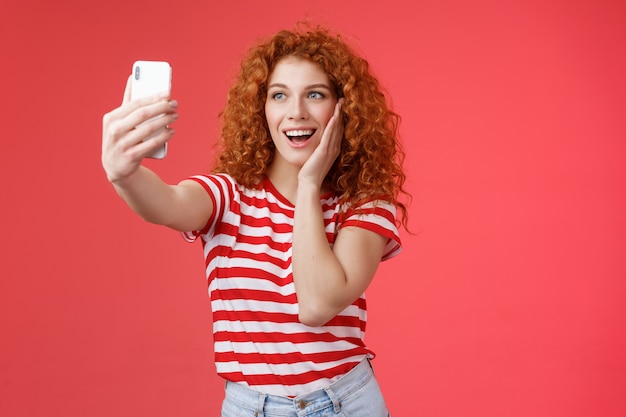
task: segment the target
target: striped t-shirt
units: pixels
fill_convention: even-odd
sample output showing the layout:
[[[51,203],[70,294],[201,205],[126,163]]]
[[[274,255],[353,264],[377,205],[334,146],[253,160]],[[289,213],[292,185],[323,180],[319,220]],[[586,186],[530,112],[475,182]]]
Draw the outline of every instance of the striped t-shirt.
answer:
[[[372,358],[374,354],[365,346],[366,304],[364,294],[322,327],[309,327],[298,321],[298,306],[292,272],[292,234],[294,221],[294,206],[276,190],[267,178],[258,190],[239,186],[228,174],[190,177],[206,189],[214,203],[214,213],[203,230],[182,234],[190,242],[200,237],[202,242],[208,283],[208,291],[212,306],[215,361],[218,374],[230,381],[241,383],[264,393],[291,397],[325,387],[344,374],[366,357]],[[390,259],[402,250],[395,220],[395,206],[382,201],[366,203],[358,215],[348,209],[342,216],[340,198],[330,192],[321,197],[326,235],[332,247],[339,228],[347,226],[363,227],[389,238],[382,260]]]

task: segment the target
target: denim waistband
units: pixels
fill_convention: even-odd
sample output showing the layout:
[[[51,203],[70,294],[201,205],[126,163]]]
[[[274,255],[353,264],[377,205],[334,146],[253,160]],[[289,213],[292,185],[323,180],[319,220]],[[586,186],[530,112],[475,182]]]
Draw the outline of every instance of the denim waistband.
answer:
[[[304,416],[328,407],[333,407],[335,412],[339,412],[341,405],[341,400],[356,391],[367,383],[374,375],[369,359],[364,359],[350,371],[325,388],[301,395],[293,398],[261,393],[242,384],[228,381],[226,385],[226,400],[252,411],[260,417],[266,414],[279,416],[284,415],[291,415],[295,412],[299,416]]]

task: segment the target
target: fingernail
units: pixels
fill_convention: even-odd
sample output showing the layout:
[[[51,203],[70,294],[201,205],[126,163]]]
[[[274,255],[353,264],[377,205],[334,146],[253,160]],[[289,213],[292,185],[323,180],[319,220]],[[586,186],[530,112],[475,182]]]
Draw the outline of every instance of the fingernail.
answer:
[[[178,102],[176,100],[172,100],[171,102],[170,100],[170,106],[173,108],[177,108],[178,106]]]

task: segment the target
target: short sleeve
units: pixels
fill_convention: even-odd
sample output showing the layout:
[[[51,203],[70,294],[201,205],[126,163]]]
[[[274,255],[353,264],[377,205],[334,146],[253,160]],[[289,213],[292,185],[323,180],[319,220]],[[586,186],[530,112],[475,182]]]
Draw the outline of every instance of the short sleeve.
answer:
[[[393,258],[401,252],[402,247],[396,220],[396,206],[388,202],[380,200],[375,200],[361,205],[358,210],[352,208],[348,208],[345,219],[341,224],[339,228],[350,226],[363,228],[374,232],[388,238],[388,241],[381,260],[387,260]]]
[[[214,209],[212,214],[207,223],[201,230],[193,231],[181,232],[182,237],[189,242],[195,242],[199,236],[212,235],[217,224],[227,210],[232,197],[234,181],[230,176],[222,174],[214,175],[198,175],[187,178],[198,183],[205,189],[212,201]]]

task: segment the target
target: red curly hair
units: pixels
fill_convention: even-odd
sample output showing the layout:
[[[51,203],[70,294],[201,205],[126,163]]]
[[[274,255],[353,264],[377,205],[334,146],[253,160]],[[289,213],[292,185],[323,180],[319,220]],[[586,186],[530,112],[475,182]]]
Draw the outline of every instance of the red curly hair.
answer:
[[[213,172],[228,173],[241,185],[251,188],[258,187],[273,159],[275,150],[265,117],[265,105],[267,94],[267,81],[277,63],[288,55],[316,63],[326,72],[338,98],[343,97],[344,137],[339,155],[326,177],[324,186],[342,197],[343,201],[356,205],[362,200],[381,199],[395,204],[401,211],[401,223],[407,227],[407,206],[397,199],[400,192],[410,197],[403,187],[406,178],[402,168],[405,155],[400,143],[397,139],[400,116],[390,109],[379,82],[370,72],[368,62],[356,54],[339,35],[331,33],[328,29],[300,24],[292,31],[282,30],[267,41],[250,49],[242,61],[240,71],[229,91],[227,103],[220,115],[223,121],[220,148]]]

